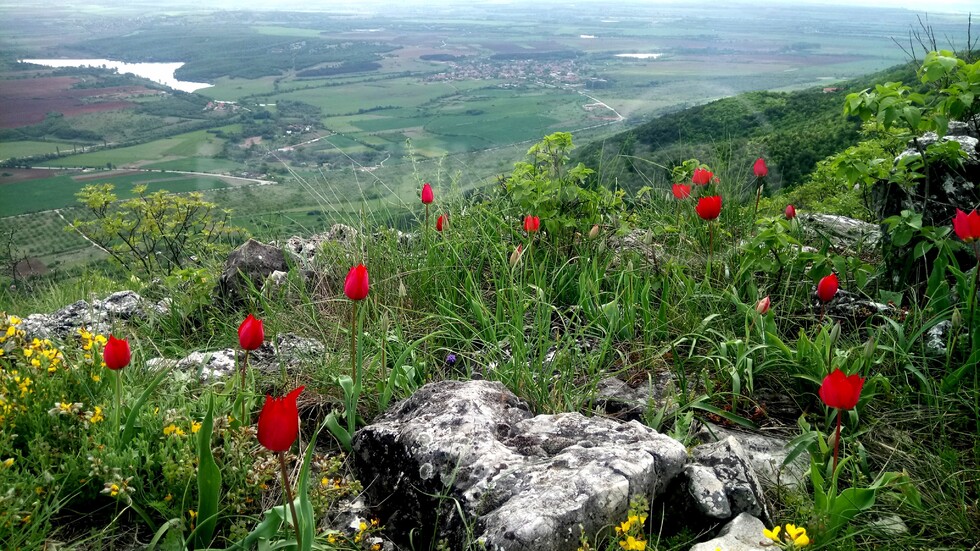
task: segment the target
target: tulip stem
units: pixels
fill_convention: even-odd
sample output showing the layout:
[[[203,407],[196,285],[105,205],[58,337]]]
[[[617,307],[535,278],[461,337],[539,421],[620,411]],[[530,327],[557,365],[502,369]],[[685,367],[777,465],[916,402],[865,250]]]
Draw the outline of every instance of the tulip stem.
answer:
[[[758,207],[760,200],[763,187],[762,181],[760,178],[757,189],[757,193],[755,201],[755,205],[753,213],[753,217],[751,222],[754,230],[756,217],[757,217]]]
[[[241,384],[242,414],[240,422],[243,427],[248,422],[247,417],[247,410],[245,394],[247,381],[246,380],[246,372],[250,351],[246,349],[244,359],[242,365],[240,366]]]
[[[840,441],[841,423],[841,411],[838,407],[837,412],[837,418],[836,435],[834,445],[833,466],[832,475],[836,473],[836,470],[838,462],[838,454]]]
[[[356,341],[357,325],[357,310],[358,302],[354,300],[353,304],[351,318],[351,327],[350,331],[351,335],[351,352],[352,374],[353,384],[356,389],[359,379],[358,374]]]
[[[116,434],[118,437],[122,427],[120,423],[121,415],[122,373],[121,369],[114,370],[114,390],[115,406],[113,409],[113,422],[115,426]]]
[[[297,548],[302,549],[299,523],[293,500],[286,464],[285,456],[285,452],[280,451],[278,453],[285,497],[292,517],[294,529],[296,533]]]
[[[709,250],[707,270],[707,279],[710,286],[711,269],[713,250],[714,223],[709,221]]]

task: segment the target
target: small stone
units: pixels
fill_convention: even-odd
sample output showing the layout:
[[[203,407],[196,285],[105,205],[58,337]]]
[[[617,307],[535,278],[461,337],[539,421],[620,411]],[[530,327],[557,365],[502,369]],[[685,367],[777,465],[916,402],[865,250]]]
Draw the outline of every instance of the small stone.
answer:
[[[742,513],[722,528],[717,537],[706,542],[699,543],[691,547],[689,551],[715,551],[719,548],[725,551],[774,551],[773,542],[763,536],[763,531],[766,527],[761,520],[747,513]]]

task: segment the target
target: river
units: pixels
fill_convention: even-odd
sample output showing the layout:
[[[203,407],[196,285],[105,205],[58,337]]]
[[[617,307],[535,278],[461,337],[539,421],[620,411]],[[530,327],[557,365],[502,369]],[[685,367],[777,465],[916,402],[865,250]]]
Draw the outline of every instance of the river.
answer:
[[[22,62],[52,67],[102,67],[115,69],[120,73],[131,73],[177,90],[187,92],[191,92],[212,86],[208,83],[189,82],[176,79],[174,75],[175,71],[185,64],[183,62],[161,63],[129,63],[104,59],[23,59]]]

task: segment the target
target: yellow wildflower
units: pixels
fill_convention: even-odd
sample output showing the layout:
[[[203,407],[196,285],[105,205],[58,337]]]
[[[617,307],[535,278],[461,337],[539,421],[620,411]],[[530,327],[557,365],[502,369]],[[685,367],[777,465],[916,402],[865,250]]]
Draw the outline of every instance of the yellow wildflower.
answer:
[[[197,512],[192,509],[189,509],[188,512],[189,515],[192,520],[197,518],[198,514]]]
[[[371,521],[371,526],[373,527],[377,527],[379,524],[379,519],[375,518],[372,518]]]
[[[12,326],[20,325],[22,323],[22,319],[16,316],[12,315],[8,317],[8,323]]]
[[[93,423],[97,423],[105,420],[102,412],[102,408],[99,406],[95,406],[92,414],[89,418],[89,422]]]
[[[801,547],[809,545],[810,541],[806,533],[806,529],[803,527],[798,527],[793,524],[786,524],[786,533],[789,538],[796,546]]]
[[[359,524],[359,531],[363,531],[367,530],[367,525],[365,522],[361,521]]]
[[[171,493],[169,493],[164,497],[164,501],[167,502],[168,502],[172,501],[173,497]]]
[[[376,543],[371,546],[371,551],[379,551],[383,548],[382,547],[380,543]]]
[[[331,533],[332,534],[329,534],[327,539],[328,543],[329,543],[333,544],[337,542],[337,539],[335,534]]]
[[[118,496],[120,488],[117,484],[113,483],[110,487],[110,490],[109,495],[112,497]]]
[[[191,426],[191,432],[195,434],[199,431],[202,426],[202,422],[192,421]]]
[[[11,337],[15,335],[16,331],[15,327],[11,326],[7,328],[6,333],[5,332],[6,337]]]
[[[780,543],[779,535],[781,530],[781,526],[777,525],[771,530],[764,528],[763,533],[764,537],[768,538],[776,543]]]
[[[24,348],[22,351],[25,358],[29,358],[33,355],[34,351],[32,348]]]
[[[15,459],[11,457],[3,461],[3,466],[7,468],[11,467],[14,463]]]
[[[320,481],[321,486],[325,487],[329,485],[330,483],[330,478],[323,476]]]
[[[619,542],[619,545],[626,551],[645,551],[646,547],[646,540],[638,539],[632,536],[628,536],[625,540]]]
[[[95,373],[94,372],[91,376],[91,378],[94,382],[98,382],[101,381],[101,377],[99,374]]]
[[[163,428],[163,434],[167,436],[172,436],[170,435],[179,436],[184,436],[185,432],[173,423]]]

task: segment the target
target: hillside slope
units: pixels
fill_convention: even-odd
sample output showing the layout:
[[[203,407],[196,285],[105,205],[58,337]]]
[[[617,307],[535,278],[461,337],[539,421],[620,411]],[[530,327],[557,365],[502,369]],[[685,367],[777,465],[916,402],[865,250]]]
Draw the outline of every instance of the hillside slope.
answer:
[[[765,156],[771,168],[770,188],[791,187],[802,183],[818,161],[856,143],[859,137],[860,121],[842,117],[844,95],[888,81],[911,81],[914,73],[908,66],[898,66],[857,80],[833,85],[833,89],[815,88],[791,92],[749,92],[663,116],[607,139],[589,144],[575,152],[576,160],[598,168],[604,182],[629,189],[666,179],[669,173],[656,165],[670,167],[694,156],[718,169],[745,170],[756,157]]]

